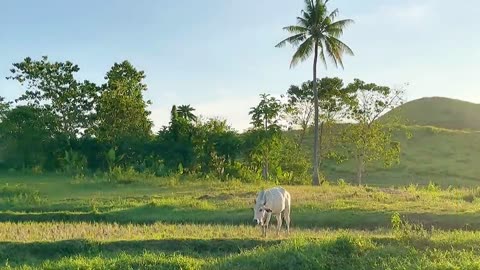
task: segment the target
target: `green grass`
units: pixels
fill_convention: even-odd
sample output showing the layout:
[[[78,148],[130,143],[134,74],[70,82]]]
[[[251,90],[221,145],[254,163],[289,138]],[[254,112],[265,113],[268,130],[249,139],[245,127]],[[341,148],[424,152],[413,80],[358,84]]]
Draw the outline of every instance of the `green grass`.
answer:
[[[17,174],[2,174],[0,180],[0,267],[11,269],[480,269],[480,234],[474,230],[480,229],[480,188],[453,188],[446,190],[435,186],[421,187],[378,188],[331,184],[319,187],[299,186],[286,186],[292,195],[292,232],[287,236],[283,231],[278,237],[271,228],[268,238],[262,238],[259,228],[252,226],[252,201],[257,191],[263,186],[273,186],[267,183],[253,184],[187,181],[157,178],[129,185],[118,185],[98,179],[73,180],[59,175],[28,176]],[[403,226],[392,230],[392,218],[397,212],[410,224],[422,224],[424,228]]]

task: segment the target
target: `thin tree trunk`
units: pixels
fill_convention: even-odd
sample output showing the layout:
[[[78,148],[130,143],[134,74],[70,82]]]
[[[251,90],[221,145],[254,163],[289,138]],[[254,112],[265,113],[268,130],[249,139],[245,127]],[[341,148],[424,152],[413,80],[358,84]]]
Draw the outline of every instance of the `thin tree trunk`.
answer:
[[[301,146],[303,143],[309,125],[308,125],[310,117],[311,117],[311,110],[308,112],[307,119],[303,124],[302,122],[302,132],[299,139],[299,143],[297,143]]]
[[[362,184],[362,179],[364,168],[364,159],[363,155],[359,155],[357,158],[357,182],[360,187]]]
[[[317,70],[318,48],[318,41],[316,41],[314,46],[315,46],[314,58],[313,71],[313,82],[314,104],[314,134],[313,157],[313,177],[312,184],[317,187],[320,183],[319,184],[318,155],[319,131],[319,123],[318,119],[319,115],[318,100],[317,77]]]

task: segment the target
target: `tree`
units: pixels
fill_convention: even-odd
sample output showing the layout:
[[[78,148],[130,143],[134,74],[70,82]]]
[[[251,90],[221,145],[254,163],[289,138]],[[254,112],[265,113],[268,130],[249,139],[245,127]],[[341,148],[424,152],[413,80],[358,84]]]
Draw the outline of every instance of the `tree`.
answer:
[[[261,138],[258,145],[263,157],[263,167],[262,174],[264,179],[268,179],[269,169],[269,158],[272,146],[274,145],[280,131],[279,121],[279,117],[284,107],[279,100],[267,94],[262,94],[260,103],[256,107],[252,107],[249,113],[252,118],[252,122],[251,122],[256,130],[260,130]]]
[[[116,62],[106,76],[107,82],[103,87],[102,95],[99,97],[96,110],[97,110],[96,124],[94,134],[101,141],[110,143],[117,146],[122,140],[141,139],[149,138],[151,134],[152,123],[149,119],[150,112],[146,109],[149,102],[143,99],[143,91],[147,91],[147,87],[143,82],[145,76],[143,71],[137,71],[127,60],[119,64]]]
[[[13,64],[14,68],[9,71],[13,74],[6,79],[17,80],[21,85],[26,87],[26,92],[16,101],[26,101],[28,105],[37,106],[47,109],[56,115],[60,120],[60,127],[63,133],[69,138],[74,138],[90,127],[93,112],[94,100],[100,89],[94,84],[88,81],[78,82],[74,76],[81,68],[69,61],[63,62],[50,62],[47,56],[43,56],[40,60],[33,60],[29,57],[25,58],[23,62]]]
[[[6,114],[10,109],[11,102],[6,102],[4,98],[0,96],[0,123],[5,116]]]
[[[342,118],[345,104],[349,102],[349,93],[343,88],[344,84],[342,79],[336,77],[332,78],[325,77],[318,81],[319,91],[318,90],[320,131],[319,149],[322,149],[322,140],[324,124],[329,124],[337,121]],[[293,85],[287,90],[288,104],[288,114],[291,120],[290,124],[298,126],[301,128],[301,133],[299,137],[298,143],[302,144],[307,131],[312,124],[314,107],[313,81],[308,81],[303,83],[299,86]],[[319,158],[321,162],[321,152]]]
[[[171,171],[175,171],[180,167],[192,171],[196,160],[195,152],[194,137],[196,134],[195,126],[190,122],[183,118],[179,117],[177,107],[174,105],[171,110],[171,118],[170,125],[161,129],[156,138],[157,152],[165,162],[165,166]]]
[[[177,116],[185,119],[188,121],[194,122],[198,119],[197,118],[193,113],[194,110],[195,112],[195,109],[189,105],[180,105],[177,110]]]
[[[4,118],[0,124],[0,133],[2,148],[5,148],[5,159],[7,164],[13,168],[30,168],[34,166],[39,166],[43,168],[47,162],[54,163],[56,158],[54,154],[59,147],[58,143],[55,141],[58,131],[58,122],[56,116],[46,109],[30,106],[18,106],[6,113]]]
[[[225,120],[215,119],[210,119],[205,122],[198,123],[196,127],[195,143],[198,160],[202,171],[204,173],[214,172],[218,177],[224,177],[227,166],[232,166],[240,151],[240,140],[238,134],[229,126],[227,124]]]
[[[319,185],[318,167],[319,122],[317,78],[317,62],[319,57],[326,67],[326,61],[327,57],[331,59],[336,66],[340,65],[343,69],[343,54],[348,54],[353,55],[353,51],[344,43],[339,39],[346,27],[354,21],[350,20],[335,20],[339,13],[337,8],[333,12],[329,12],[327,6],[328,0],[305,0],[305,10],[302,10],[302,16],[297,18],[298,21],[297,25],[288,26],[283,29],[294,35],[285,39],[276,45],[276,47],[282,47],[289,43],[298,48],[292,58],[290,67],[293,67],[299,63],[309,58],[313,52],[314,57],[313,62],[313,80],[314,102],[314,123],[313,168],[313,185]]]
[[[345,158],[353,158],[356,163],[356,179],[358,184],[362,185],[362,178],[366,168],[366,165],[382,160],[385,166],[391,166],[394,162],[399,162],[400,144],[392,139],[392,135],[397,123],[394,119],[378,120],[383,114],[403,103],[403,89],[392,89],[388,87],[364,82],[355,78],[355,81],[347,86],[350,92],[355,92],[355,100],[350,104],[348,112],[349,118],[356,123],[347,126],[342,134],[341,139]]]

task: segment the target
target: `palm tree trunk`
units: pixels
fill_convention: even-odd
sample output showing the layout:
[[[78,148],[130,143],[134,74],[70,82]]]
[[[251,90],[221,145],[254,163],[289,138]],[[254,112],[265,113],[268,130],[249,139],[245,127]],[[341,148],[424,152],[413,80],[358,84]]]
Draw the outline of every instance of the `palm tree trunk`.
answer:
[[[317,187],[320,183],[319,182],[318,158],[319,128],[319,110],[318,106],[319,101],[318,100],[317,77],[317,70],[318,48],[318,39],[315,43],[314,61],[313,68],[313,82],[314,104],[314,134],[313,157],[313,177],[312,184]]]
[[[322,121],[320,125],[319,140],[319,149],[318,158],[319,170],[322,166],[322,162],[323,156],[322,151],[323,151],[322,147],[324,135],[324,121]]]
[[[262,174],[264,180],[268,180],[268,154],[266,151],[264,154],[264,163],[263,167]],[[264,136],[266,139],[267,135],[268,129],[267,115],[265,115],[264,124]]]

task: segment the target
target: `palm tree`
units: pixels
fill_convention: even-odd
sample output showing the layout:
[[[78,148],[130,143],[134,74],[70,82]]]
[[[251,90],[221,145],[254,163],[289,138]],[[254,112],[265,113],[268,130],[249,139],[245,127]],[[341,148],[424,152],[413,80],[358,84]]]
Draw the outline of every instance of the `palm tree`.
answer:
[[[353,51],[344,43],[339,39],[343,33],[343,30],[354,20],[335,20],[339,12],[337,8],[330,13],[326,5],[329,0],[305,0],[305,8],[301,13],[301,17],[297,17],[297,25],[289,26],[282,28],[293,35],[285,39],[276,45],[277,48],[283,47],[288,43],[298,48],[292,58],[290,66],[291,68],[308,59],[312,54],[314,55],[313,68],[314,113],[313,179],[313,185],[320,185],[318,171],[319,164],[318,160],[319,136],[319,107],[317,83],[317,66],[318,58],[327,67],[326,57],[330,58],[336,66],[340,65],[343,69],[343,54],[348,54],[353,55]]]
[[[193,113],[194,110],[195,112],[195,109],[189,105],[180,105],[177,110],[178,117],[185,119],[189,121],[196,121],[197,119],[197,118]]]

